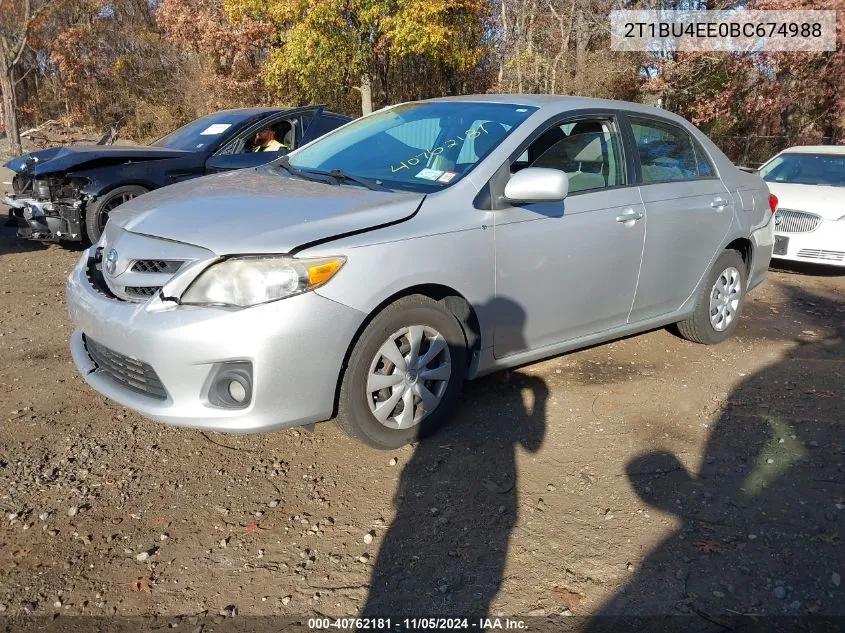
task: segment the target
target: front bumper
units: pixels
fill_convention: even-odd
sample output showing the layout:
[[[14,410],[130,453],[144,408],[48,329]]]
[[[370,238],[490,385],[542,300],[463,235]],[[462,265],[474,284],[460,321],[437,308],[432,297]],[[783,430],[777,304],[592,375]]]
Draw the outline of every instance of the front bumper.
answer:
[[[87,250],[68,278],[67,295],[69,312],[76,328],[70,340],[73,360],[85,381],[103,395],[154,420],[171,424],[224,432],[260,432],[325,420],[332,416],[338,378],[349,345],[366,315],[312,292],[243,310],[180,306],[154,298],[143,304],[125,302],[105,296],[92,286],[86,275]],[[167,395],[160,399],[129,389],[95,364],[85,347],[84,334],[100,345],[153,367]],[[203,395],[213,366],[228,361],[248,361],[252,363],[252,400],[246,408],[237,410],[213,407]]]
[[[845,220],[823,220],[813,231],[798,233],[786,233],[775,231],[777,243],[773,257],[777,259],[845,267]]]
[[[70,204],[65,202],[53,203],[7,193],[2,197],[2,203],[9,207],[10,215],[16,222],[18,226],[18,238],[42,241],[57,241],[61,240],[76,241],[82,241],[81,202]]]

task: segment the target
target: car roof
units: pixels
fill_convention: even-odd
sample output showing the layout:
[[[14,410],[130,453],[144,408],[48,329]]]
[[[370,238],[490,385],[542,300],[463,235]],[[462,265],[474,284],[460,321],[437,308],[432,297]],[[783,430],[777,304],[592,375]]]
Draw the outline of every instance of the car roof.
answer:
[[[233,113],[242,114],[246,116],[279,113],[299,108],[290,107],[284,106],[286,107],[257,107],[239,108],[220,110],[213,113],[214,114],[225,113]],[[345,115],[340,114],[324,109],[322,113],[329,115],[345,118],[352,118]]]
[[[845,155],[845,145],[806,145],[804,146],[796,146],[790,147],[782,151],[782,153],[805,153],[824,154]]]
[[[434,98],[425,101],[496,103],[531,106],[542,110],[547,109],[550,113],[570,110],[585,109],[589,108],[623,110],[661,117],[690,125],[688,121],[674,113],[658,107],[632,102],[568,95],[503,93],[501,94],[480,94],[460,96]]]

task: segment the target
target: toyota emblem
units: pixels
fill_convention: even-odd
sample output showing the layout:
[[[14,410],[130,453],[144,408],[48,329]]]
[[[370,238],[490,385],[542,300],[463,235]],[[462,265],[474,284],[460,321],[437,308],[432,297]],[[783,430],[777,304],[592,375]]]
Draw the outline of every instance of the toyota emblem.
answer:
[[[105,262],[105,271],[110,275],[114,275],[116,271],[118,259],[118,253],[113,247],[108,253]]]

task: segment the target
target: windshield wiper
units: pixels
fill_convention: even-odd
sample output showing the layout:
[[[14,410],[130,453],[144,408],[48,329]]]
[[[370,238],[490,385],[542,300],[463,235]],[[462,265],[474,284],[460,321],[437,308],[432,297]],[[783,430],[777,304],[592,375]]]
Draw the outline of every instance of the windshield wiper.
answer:
[[[327,174],[323,174],[319,172],[314,172],[307,170],[301,170],[290,165],[289,160],[286,155],[277,160],[277,166],[283,169],[295,177],[314,182],[320,182],[326,184],[337,184],[337,180]]]
[[[302,173],[324,176],[328,176],[334,179],[337,183],[344,182],[354,182],[374,191],[390,191],[383,184],[381,180],[352,175],[339,169],[335,169],[327,171],[311,169],[304,169],[299,172]]]
[[[312,181],[338,185],[342,182],[354,182],[375,191],[389,191],[389,189],[383,186],[382,181],[368,178],[351,175],[338,169],[328,171],[313,169],[305,169],[297,168],[291,165],[287,156],[283,156],[277,161],[277,165],[288,172],[293,176]]]

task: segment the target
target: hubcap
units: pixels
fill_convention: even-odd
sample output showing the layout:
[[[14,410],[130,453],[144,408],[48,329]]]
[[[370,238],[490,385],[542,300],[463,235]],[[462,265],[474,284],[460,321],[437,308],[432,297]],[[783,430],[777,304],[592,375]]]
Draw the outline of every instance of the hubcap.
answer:
[[[728,267],[718,277],[711,291],[709,306],[710,321],[713,328],[720,332],[725,330],[736,319],[742,292],[740,272],[734,267]]]
[[[382,425],[392,429],[405,429],[417,425],[437,408],[445,393],[451,376],[451,362],[448,344],[440,333],[428,326],[412,325],[395,332],[382,344],[370,365],[366,388],[366,395],[371,412]]]

